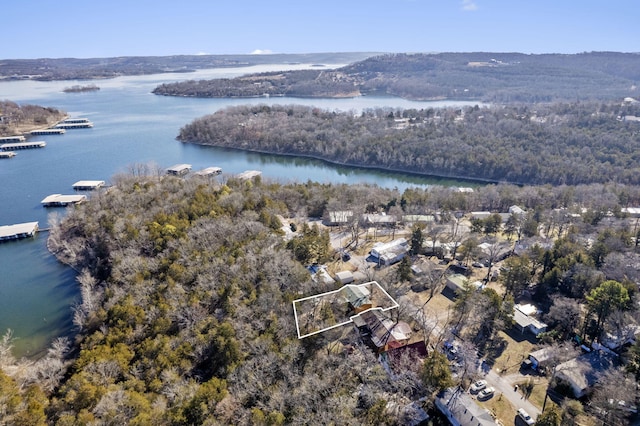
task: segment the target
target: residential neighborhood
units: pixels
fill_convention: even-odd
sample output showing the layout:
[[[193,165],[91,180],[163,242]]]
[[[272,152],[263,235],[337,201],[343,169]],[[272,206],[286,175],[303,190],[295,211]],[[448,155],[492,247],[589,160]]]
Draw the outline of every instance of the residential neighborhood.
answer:
[[[313,223],[329,233],[332,248],[343,255],[320,268],[324,274],[314,274],[320,279],[344,286],[335,291],[344,307],[338,310],[347,313],[348,320],[333,320],[332,324],[355,328],[362,342],[384,363],[400,348],[411,350],[421,358],[436,350],[447,357],[454,386],[442,390],[433,401],[442,418],[454,425],[533,424],[546,408],[580,403],[584,419],[588,419],[589,399],[600,386],[600,379],[607,373],[622,368],[626,359],[620,354],[633,343],[640,328],[637,323],[625,324],[624,332],[603,331],[598,335],[586,336],[577,321],[573,333],[559,334],[557,313],[536,296],[535,267],[531,262],[531,251],[551,249],[573,222],[582,220],[582,215],[558,211],[558,224],[544,228],[540,224],[535,236],[525,237],[524,224],[528,212],[515,204],[504,212],[457,212],[454,221],[438,212],[408,215],[370,213],[359,215],[350,210],[328,211],[325,220]],[[310,321],[310,314],[298,312],[297,301],[294,305],[296,317],[307,335],[322,332],[322,319]],[[373,278],[376,288],[385,288],[396,298],[390,308],[380,301],[374,301],[367,289]],[[619,403],[626,407],[615,418],[629,420],[636,412],[635,399]],[[470,391],[470,384],[479,379],[484,390]],[[627,226],[634,226],[633,210],[628,209]],[[588,305],[577,311],[587,321]],[[313,309],[327,312],[316,300]],[[496,303],[491,308],[482,303]],[[480,301],[487,297],[495,302]]]

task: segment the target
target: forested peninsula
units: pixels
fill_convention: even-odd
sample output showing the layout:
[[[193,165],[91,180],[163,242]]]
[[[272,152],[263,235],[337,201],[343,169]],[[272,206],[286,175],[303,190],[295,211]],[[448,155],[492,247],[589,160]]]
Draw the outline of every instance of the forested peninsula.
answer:
[[[264,105],[231,107],[195,120],[181,129],[178,137],[180,141],[221,147],[317,158],[343,165],[370,167],[421,174],[523,184],[575,184],[615,182],[640,185],[640,108],[640,103],[606,103],[582,102],[532,106],[480,107],[410,110],[379,108],[360,113],[331,111],[299,105],[271,106]]]
[[[389,95],[416,100],[452,99],[507,103],[514,102],[542,102],[588,100],[608,100],[636,95],[636,84],[640,81],[640,55],[630,53],[596,52],[577,54],[532,54],[475,52],[471,53],[405,54],[391,54],[374,56],[335,70],[317,69],[251,74],[231,79],[193,80],[159,85],[152,93],[161,95],[202,97],[249,97],[272,96],[305,97],[337,97],[367,95]]]

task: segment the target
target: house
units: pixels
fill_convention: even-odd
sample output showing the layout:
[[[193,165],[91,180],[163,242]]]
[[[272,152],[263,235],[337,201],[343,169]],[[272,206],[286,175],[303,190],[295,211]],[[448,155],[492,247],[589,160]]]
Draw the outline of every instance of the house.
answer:
[[[528,331],[536,336],[541,333],[547,331],[547,324],[544,323],[536,319],[534,315],[538,310],[532,305],[524,305],[516,304],[514,307],[514,326],[522,333]]]
[[[343,210],[341,211],[329,211],[327,220],[325,221],[325,225],[330,226],[338,226],[348,224],[353,216],[353,212],[349,210]]]
[[[377,308],[367,310],[352,318],[353,323],[358,329],[368,345],[369,345],[378,353],[382,353],[392,349],[398,348],[409,344],[413,333],[412,329],[405,321],[394,321],[386,316],[382,309]]]
[[[510,215],[516,214],[521,215],[525,213],[525,211],[520,207],[516,205],[513,205],[509,207],[508,211]]]
[[[369,253],[380,266],[387,266],[393,264],[402,260],[410,248],[406,239],[400,238],[387,243],[376,243]]]
[[[494,426],[498,424],[489,411],[481,407],[461,388],[450,388],[438,394],[435,400],[435,404],[438,409],[447,419],[453,426]]]
[[[603,372],[613,367],[616,363],[616,356],[608,351],[600,350],[595,350],[578,357],[562,363],[557,366],[555,372],[555,377],[569,385],[571,388],[575,397],[580,398],[588,394],[595,383]]]
[[[533,369],[540,370],[546,368],[555,356],[554,349],[549,347],[546,347],[530,353],[527,358],[531,361],[531,366]]]
[[[388,215],[384,213],[378,214],[362,214],[362,222],[364,226],[373,227],[394,227],[397,223],[397,218],[393,215]]]
[[[366,286],[349,285],[345,285],[340,291],[341,294],[345,299],[348,304],[349,310],[358,313],[372,308],[373,306],[372,302],[370,298],[371,293]]]
[[[436,220],[434,215],[403,215],[402,217],[402,221],[406,224],[427,224],[432,223]]]
[[[465,285],[470,285],[477,289],[482,288],[482,282],[478,281],[470,282],[467,277],[461,274],[453,274],[446,277],[446,287],[456,293],[463,290],[465,287]]]

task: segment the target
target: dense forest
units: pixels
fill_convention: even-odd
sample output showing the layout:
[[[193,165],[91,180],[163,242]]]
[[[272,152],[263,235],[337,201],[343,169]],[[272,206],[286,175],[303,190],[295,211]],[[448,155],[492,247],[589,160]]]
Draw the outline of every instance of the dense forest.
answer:
[[[640,55],[609,52],[596,52],[571,55],[557,54],[530,55],[514,53],[498,53],[479,52],[473,53],[405,54],[390,54],[371,57],[336,70],[307,70],[252,74],[231,79],[193,80],[159,85],[153,92],[160,95],[206,97],[255,97],[264,96],[317,97],[335,97],[380,94],[419,100],[444,99],[478,100],[488,102],[542,102],[588,100],[607,100],[637,95],[636,86],[640,80]]]
[[[11,101],[0,101],[0,137],[5,136],[21,135],[23,133],[38,128],[48,127],[56,123],[66,117],[66,113],[56,108],[28,104],[20,105]]]
[[[192,72],[196,70],[227,67],[239,67],[255,65],[280,63],[284,64],[295,63],[325,63],[338,64],[349,63],[364,59],[375,54],[362,52],[363,53],[332,53],[298,54],[242,55],[181,55],[154,57],[146,57],[78,58],[4,59],[0,59],[0,83],[2,78],[9,79],[60,80],[93,79],[110,78],[127,75],[137,75],[184,72]]]
[[[640,102],[626,105],[588,102],[529,106],[479,107],[415,110],[372,109],[361,113],[329,111],[305,106],[241,106],[228,108],[195,120],[181,129],[178,139],[187,142],[288,155],[310,156],[341,164],[370,167],[423,174],[515,183],[556,184],[575,184],[601,182],[640,183],[640,123],[627,118],[640,116]]]

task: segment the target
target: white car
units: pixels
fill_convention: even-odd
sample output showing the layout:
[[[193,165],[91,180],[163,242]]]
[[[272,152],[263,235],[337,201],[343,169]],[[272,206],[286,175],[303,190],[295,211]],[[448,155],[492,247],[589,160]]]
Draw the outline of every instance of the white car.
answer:
[[[486,388],[487,384],[488,383],[484,380],[478,380],[472,384],[470,388],[470,392],[475,393],[480,391],[485,388]]]
[[[533,425],[536,423],[533,419],[523,408],[519,408],[517,411],[519,417],[528,425]]]
[[[479,393],[477,398],[480,400],[488,399],[490,398],[494,395],[495,391],[496,390],[492,387],[488,387],[479,392]]]

